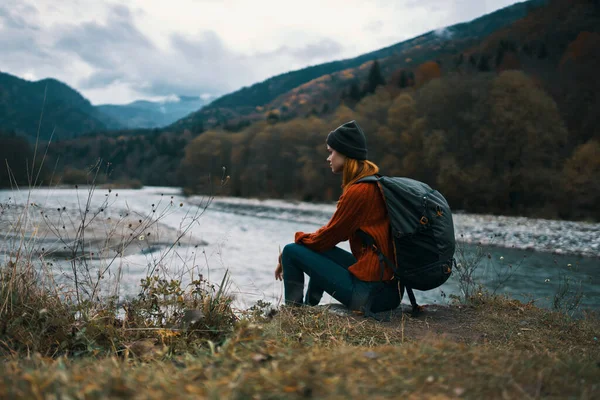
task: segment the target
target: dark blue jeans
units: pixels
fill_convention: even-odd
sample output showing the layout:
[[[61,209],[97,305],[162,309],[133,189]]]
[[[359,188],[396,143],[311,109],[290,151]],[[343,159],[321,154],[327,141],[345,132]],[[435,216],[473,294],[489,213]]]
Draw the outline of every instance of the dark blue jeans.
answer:
[[[310,278],[307,291],[304,300],[305,305],[317,305],[320,301],[324,291],[352,310],[363,310],[371,295],[371,312],[379,312],[394,309],[399,306],[401,300],[396,280],[389,283],[361,281],[348,271],[349,267],[357,261],[352,254],[342,249],[335,247],[325,252],[317,253],[302,245],[292,243],[285,246],[282,255],[282,259],[285,295],[285,302],[289,305],[298,305],[303,303],[304,277],[305,272]]]

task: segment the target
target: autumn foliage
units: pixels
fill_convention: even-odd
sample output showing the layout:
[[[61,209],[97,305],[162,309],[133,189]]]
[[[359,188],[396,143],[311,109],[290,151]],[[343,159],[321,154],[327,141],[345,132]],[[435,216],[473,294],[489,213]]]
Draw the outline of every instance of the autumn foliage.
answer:
[[[596,32],[591,32],[585,31],[580,33],[574,41],[570,43],[561,61],[561,66],[570,61],[576,62],[591,61],[588,59],[598,58],[600,50],[600,34]]]
[[[374,94],[363,99],[352,109],[341,105],[330,117],[298,119],[271,124],[266,121],[254,124],[239,132],[209,131],[199,136],[188,145],[180,170],[188,192],[201,193],[213,189],[224,165],[232,178],[224,194],[248,197],[289,197],[307,200],[334,200],[340,193],[340,180],[331,174],[326,165],[325,139],[328,132],[344,122],[356,118],[367,134],[370,159],[379,164],[384,174],[407,176],[425,181],[445,194],[454,208],[478,212],[564,216],[575,215],[569,209],[558,207],[566,200],[565,193],[579,193],[591,200],[600,195],[600,188],[593,183],[598,169],[581,170],[582,163],[592,163],[598,147],[597,142],[581,147],[570,159],[564,150],[569,139],[567,130],[556,103],[536,82],[520,71],[507,71],[497,75],[493,73],[468,77],[444,77],[431,81],[415,93],[404,92],[394,96],[384,87],[378,88]],[[583,189],[562,184],[568,174],[576,174]],[[586,200],[582,206],[588,215],[597,213]]]
[[[417,67],[416,76],[417,85],[421,86],[427,83],[433,79],[441,76],[441,69],[438,63],[433,61],[429,61]]]

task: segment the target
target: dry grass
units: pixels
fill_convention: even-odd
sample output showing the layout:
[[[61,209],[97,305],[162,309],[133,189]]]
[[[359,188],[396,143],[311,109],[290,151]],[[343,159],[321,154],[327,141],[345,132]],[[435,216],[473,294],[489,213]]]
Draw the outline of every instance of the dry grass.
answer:
[[[201,279],[184,286],[179,281],[160,279],[155,275],[142,283],[139,296],[126,304],[121,311],[112,300],[78,303],[67,297],[68,293],[50,290],[48,286],[40,285],[39,276],[33,268],[20,268],[14,263],[9,263],[8,267],[0,269],[0,356],[23,357],[35,352],[45,357],[117,356],[124,358],[146,359],[158,354],[201,351],[212,342],[221,343],[232,330],[237,318],[232,309],[233,298],[226,293],[227,283],[226,276],[218,289]]]
[[[597,337],[600,332],[598,318],[591,316],[578,320],[502,298],[485,298],[474,306],[431,307],[418,319],[396,311],[389,322],[383,323],[353,315],[344,316],[336,315],[322,307],[280,311],[274,318],[253,316],[241,319],[220,346],[205,346],[194,354],[151,352],[143,359],[112,356],[98,359],[44,358],[38,355],[25,358],[9,357],[0,369],[0,397],[21,398],[49,398],[53,397],[88,398],[124,397],[139,398],[335,398],[365,397],[374,398],[406,397],[411,398],[595,398],[600,394],[600,349]]]

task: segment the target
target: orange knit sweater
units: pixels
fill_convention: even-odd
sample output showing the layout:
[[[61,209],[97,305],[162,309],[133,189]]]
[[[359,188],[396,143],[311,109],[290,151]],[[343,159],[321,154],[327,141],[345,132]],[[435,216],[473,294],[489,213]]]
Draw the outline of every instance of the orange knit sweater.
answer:
[[[358,262],[349,267],[349,271],[359,279],[365,281],[379,281],[381,277],[381,269],[379,259],[376,252],[371,248],[366,248],[356,233],[360,229],[372,236],[379,248],[390,260],[394,260],[393,246],[391,241],[390,226],[385,203],[383,197],[377,184],[369,183],[360,183],[349,186],[339,199],[336,210],[328,224],[313,233],[296,232],[295,242],[306,246],[312,250],[319,252],[325,251],[332,248],[340,242],[349,240],[352,253]],[[384,280],[391,280],[393,276],[393,270],[386,265]]]

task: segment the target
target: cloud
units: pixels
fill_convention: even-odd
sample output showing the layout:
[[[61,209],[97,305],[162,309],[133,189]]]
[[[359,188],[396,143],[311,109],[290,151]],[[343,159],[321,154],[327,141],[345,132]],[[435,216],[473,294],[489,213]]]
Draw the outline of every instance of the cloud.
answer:
[[[378,33],[381,32],[384,26],[384,22],[380,20],[377,20],[366,23],[364,26],[364,30],[370,32],[374,33]]]
[[[105,24],[93,22],[61,27],[55,47],[59,51],[79,59],[94,69],[87,77],[78,80],[78,86],[84,90],[93,89],[98,90],[113,86],[125,86],[144,96],[159,97],[174,95],[222,94],[252,83],[286,69],[290,65],[303,65],[309,60],[322,60],[341,51],[343,46],[332,40],[324,38],[301,47],[283,46],[273,51],[246,55],[229,49],[217,33],[210,30],[201,32],[192,37],[177,33],[170,34],[167,48],[160,48],[152,43],[135,25],[132,13],[125,7],[119,6],[111,9]]]
[[[19,76],[39,79],[49,76],[62,80],[81,91],[95,103],[106,102],[126,102],[139,98],[161,98],[175,95],[212,96],[227,93],[285,71],[314,63],[326,61],[343,50],[343,45],[333,40],[317,36],[307,43],[281,46],[270,51],[256,51],[248,54],[231,49],[214,30],[204,30],[194,34],[173,32],[164,38],[165,45],[159,46],[136,26],[136,16],[144,15],[139,9],[133,12],[127,7],[120,5],[104,9],[105,18],[98,18],[78,23],[38,24],[40,16],[36,8],[21,2],[21,8],[0,6],[0,47],[4,50],[0,68],[19,71]],[[17,14],[30,16],[25,19]],[[78,7],[86,6],[82,2]]]
[[[222,88],[218,79],[203,72],[220,60],[234,60],[235,56],[227,52],[215,32],[206,32],[197,39],[191,40],[177,34],[171,35],[170,46],[166,49],[161,49],[151,42],[135,25],[132,14],[128,8],[123,6],[115,6],[110,11],[105,25],[94,21],[76,25],[64,26],[56,33],[57,39],[54,47],[57,51],[69,54],[70,58],[76,58],[91,67],[92,71],[89,75],[79,80],[77,85],[83,89],[101,89],[114,85],[127,86],[132,90],[146,96],[166,96],[176,94],[190,94],[197,95],[207,92],[221,92]],[[215,69],[215,75],[224,70]]]
[[[446,40],[450,40],[453,36],[454,34],[450,29],[446,28],[435,29],[434,33],[441,38]]]
[[[112,68],[122,62],[125,55],[134,56],[138,52],[148,49],[153,50],[153,45],[134,25],[131,14],[125,6],[114,6],[109,14],[108,23],[104,25],[94,22],[89,22],[78,25],[67,26],[60,28],[59,37],[55,45],[56,49],[72,53],[77,56],[83,61],[97,68]]]
[[[26,20],[24,19],[22,15],[27,15],[38,14],[37,8],[28,4],[8,3],[8,6],[0,6],[0,18],[2,21],[4,26],[9,29],[36,29],[37,27],[31,24]]]
[[[79,81],[79,87],[82,89],[97,89],[102,88],[121,81],[122,75],[119,71],[103,70],[99,71],[95,72],[90,76]]]
[[[31,75],[31,70],[44,66],[60,69],[65,61],[54,57],[46,48],[44,44],[44,38],[40,36],[41,29],[37,21],[39,14],[37,8],[29,4],[9,0],[5,4],[0,6],[0,49],[2,49],[2,55],[0,63],[0,70],[17,71],[22,71],[20,75]]]
[[[331,57],[341,53],[344,47],[340,43],[330,39],[323,39],[315,43],[310,43],[303,47],[296,49],[291,48],[291,49],[286,48],[286,52],[299,60],[316,59],[327,57]]]

